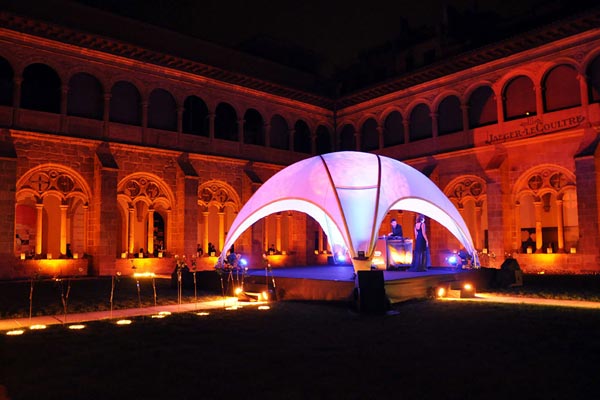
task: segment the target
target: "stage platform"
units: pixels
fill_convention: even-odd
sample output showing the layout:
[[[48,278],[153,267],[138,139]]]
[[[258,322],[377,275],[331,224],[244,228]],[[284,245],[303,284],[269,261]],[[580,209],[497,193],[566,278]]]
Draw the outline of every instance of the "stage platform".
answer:
[[[352,266],[332,265],[320,266],[307,266],[274,268],[268,273],[264,269],[258,270],[249,270],[244,285],[246,291],[261,291],[268,287],[272,292],[274,283],[277,300],[298,300],[351,302],[355,300],[356,277]],[[470,279],[474,271],[440,267],[431,267],[427,271],[419,272],[383,270],[383,274],[385,293],[391,304],[417,298],[424,298],[430,296],[435,288],[443,284],[450,284]]]

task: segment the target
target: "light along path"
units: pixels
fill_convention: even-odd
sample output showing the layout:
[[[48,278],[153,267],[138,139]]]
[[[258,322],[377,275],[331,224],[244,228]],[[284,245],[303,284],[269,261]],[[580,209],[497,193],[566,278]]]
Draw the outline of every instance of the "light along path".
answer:
[[[124,309],[117,309],[112,311],[101,311],[67,314],[66,319],[64,314],[18,318],[14,318],[0,319],[0,331],[6,331],[16,329],[25,329],[35,325],[79,324],[85,322],[103,320],[116,320],[125,318],[160,314],[158,313],[163,312],[178,313],[185,312],[196,312],[219,309],[237,306],[259,306],[267,302],[243,302],[234,297],[229,297],[218,300],[202,301],[187,303],[166,305]]]
[[[542,298],[511,296],[500,296],[487,293],[477,293],[474,298],[444,298],[441,300],[456,301],[471,301],[491,303],[520,304],[547,306],[574,307],[575,308],[600,309],[600,302],[576,300],[546,299]]]

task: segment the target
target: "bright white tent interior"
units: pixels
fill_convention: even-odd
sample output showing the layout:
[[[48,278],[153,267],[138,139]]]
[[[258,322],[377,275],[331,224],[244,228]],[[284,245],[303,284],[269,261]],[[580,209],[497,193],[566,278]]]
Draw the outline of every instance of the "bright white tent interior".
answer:
[[[355,269],[369,268],[380,226],[389,210],[405,210],[425,215],[441,224],[452,233],[470,254],[475,254],[471,237],[464,221],[456,208],[437,186],[423,174],[406,164],[384,156],[362,152],[344,151],[325,154],[300,161],[280,171],[261,186],[243,207],[234,220],[225,241],[220,260],[224,258],[227,249],[253,224],[268,215],[283,211],[298,211],[308,214],[318,222],[325,233],[334,252],[347,251],[352,258]]]

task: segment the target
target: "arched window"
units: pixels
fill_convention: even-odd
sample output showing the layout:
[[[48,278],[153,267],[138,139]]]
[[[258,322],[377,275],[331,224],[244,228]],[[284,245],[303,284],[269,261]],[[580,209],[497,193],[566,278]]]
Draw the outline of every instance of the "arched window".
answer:
[[[404,143],[404,127],[403,118],[399,111],[392,111],[386,118],[384,124],[384,130],[383,134],[384,138],[384,147],[388,147]]]
[[[410,115],[410,124],[409,133],[411,142],[424,139],[431,138],[432,136],[432,122],[429,107],[425,104],[421,103],[415,107],[412,111]]]
[[[209,136],[209,115],[208,108],[203,100],[193,94],[185,99],[184,104],[182,127],[183,132],[195,135],[207,137]]]
[[[177,113],[175,100],[169,92],[163,89],[154,89],[149,96],[148,109],[148,127],[157,129],[173,131],[177,131]]]
[[[261,146],[265,145],[265,136],[264,123],[262,115],[256,110],[251,108],[247,110],[244,116],[244,143],[248,144],[261,145]]]
[[[527,76],[519,76],[512,80],[505,86],[503,100],[505,119],[510,120],[536,115],[536,102],[533,82]]]
[[[360,145],[362,151],[370,151],[375,150],[379,148],[379,136],[377,128],[377,123],[374,118],[370,118],[364,122],[361,129],[361,138]]]
[[[472,92],[468,104],[469,128],[474,128],[497,123],[498,122],[497,111],[497,105],[495,95],[492,89],[488,86],[481,86]]]
[[[233,141],[238,141],[238,127],[237,114],[234,108],[227,103],[221,103],[216,107],[215,120],[215,138]]]
[[[168,186],[159,178],[151,174],[137,173],[124,178],[117,186],[117,197],[121,214],[121,228],[116,239],[119,244],[117,254],[126,253],[137,255],[141,252],[144,256],[157,255],[158,251],[167,249],[173,244],[168,242],[169,234],[168,229],[170,222],[168,218],[174,202],[173,195]]]
[[[12,106],[13,98],[13,86],[14,72],[11,66],[7,60],[1,57],[0,58],[0,105]]]
[[[589,98],[590,103],[595,103],[600,102],[600,56],[597,56],[589,65],[587,69],[586,74],[588,78]]]
[[[235,218],[237,213],[241,208],[239,196],[232,187],[225,182],[217,180],[212,180],[201,184],[198,189],[198,204],[202,210],[203,216],[198,222],[198,242],[202,244],[203,249],[208,253],[209,243],[216,248],[216,256],[218,256],[224,243],[224,234],[232,224]],[[225,232],[222,229],[224,224]]]
[[[44,64],[36,63],[26,67],[23,73],[23,80],[21,88],[21,108],[54,113],[60,113],[61,87],[61,82],[56,72],[51,68]]]
[[[67,115],[93,119],[102,120],[104,107],[104,99],[102,86],[98,80],[92,75],[85,73],[77,73],[70,78],[67,102]]]
[[[270,135],[270,146],[277,149],[289,150],[289,129],[288,125],[286,121],[282,116],[278,115],[274,115],[271,120]]]
[[[450,183],[445,190],[445,194],[460,211],[471,234],[475,248],[480,249],[487,248],[486,237],[486,233],[488,225],[487,216],[485,209],[487,201],[486,184],[484,180],[477,176],[465,176],[457,178]]]
[[[544,166],[532,170],[522,175],[515,184],[515,192],[518,205],[520,228],[521,241],[520,246],[522,252],[527,252],[527,247],[532,252],[544,253],[548,252],[565,251],[565,245],[568,241],[574,245],[577,241],[578,233],[577,220],[577,210],[575,177],[570,171],[558,166]]]
[[[572,66],[566,65],[560,65],[551,69],[546,76],[544,82],[544,105],[545,111],[549,112],[579,106],[581,105],[581,97],[579,83],[577,76],[577,72]]]
[[[112,88],[111,93],[109,119],[112,122],[141,126],[141,97],[139,92],[135,86],[129,82],[123,81],[118,81]]]
[[[345,151],[356,151],[355,129],[352,125],[348,124],[341,129],[340,135],[340,150]]]
[[[308,126],[303,120],[299,120],[295,123],[294,130],[294,151],[297,152],[309,154],[312,152],[311,134]]]
[[[62,256],[69,256],[75,253],[82,255],[88,250],[86,240],[87,232],[88,205],[90,201],[90,189],[82,178],[74,171],[59,165],[42,165],[26,173],[17,184],[17,204],[15,216],[15,230],[19,238],[15,252],[45,257],[50,254],[53,259]]]
[[[438,111],[438,133],[441,135],[457,132],[463,130],[462,113],[459,98],[453,95],[447,97],[439,104]]]
[[[332,140],[330,132],[328,128],[322,125],[319,125],[316,131],[316,150],[317,154],[325,154],[330,152],[333,150],[332,145]]]

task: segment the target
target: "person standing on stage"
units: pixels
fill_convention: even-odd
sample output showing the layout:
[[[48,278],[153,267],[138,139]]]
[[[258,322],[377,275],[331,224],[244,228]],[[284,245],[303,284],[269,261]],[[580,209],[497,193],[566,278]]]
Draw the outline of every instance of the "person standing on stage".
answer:
[[[403,235],[402,226],[397,223],[396,219],[392,219],[391,222],[391,231],[388,236],[402,237]]]
[[[411,270],[416,271],[426,271],[427,265],[428,238],[426,233],[425,218],[423,215],[418,215],[416,221],[414,228],[414,233],[415,237],[413,258]]]

